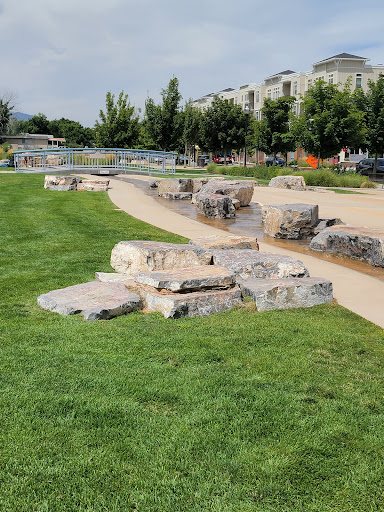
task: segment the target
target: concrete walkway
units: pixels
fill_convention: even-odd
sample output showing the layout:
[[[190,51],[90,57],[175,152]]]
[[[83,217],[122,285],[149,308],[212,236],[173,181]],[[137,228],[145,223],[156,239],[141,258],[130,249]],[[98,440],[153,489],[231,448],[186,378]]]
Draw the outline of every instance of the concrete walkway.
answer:
[[[310,256],[297,253],[261,242],[260,251],[267,251],[290,256],[301,260],[309,269],[311,276],[328,278],[333,282],[334,290],[334,295],[339,304],[384,328],[384,282],[351,269]],[[114,204],[131,215],[155,226],[188,238],[213,234],[224,234],[221,230],[205,225],[171,211],[159,204],[153,199],[131,184],[120,180],[111,179],[109,195]],[[339,216],[344,220],[352,223],[359,215],[359,205],[356,212],[353,202],[356,198],[360,199],[359,203],[373,200],[365,196],[355,195],[345,196],[331,193],[301,192],[287,190],[255,188],[254,200],[269,204],[303,202],[320,204],[320,212],[321,216]],[[347,219],[345,213],[339,213],[340,203],[344,202],[345,198],[350,199],[346,203],[346,208],[350,210],[350,215]],[[371,203],[366,203],[373,223],[372,227],[376,227],[375,221],[376,213],[373,208],[369,208]],[[373,201],[378,201],[384,206],[384,194],[375,194]],[[338,208],[339,214],[335,214],[334,206]],[[141,180],[149,178],[137,176]],[[323,201],[325,206],[321,205]]]

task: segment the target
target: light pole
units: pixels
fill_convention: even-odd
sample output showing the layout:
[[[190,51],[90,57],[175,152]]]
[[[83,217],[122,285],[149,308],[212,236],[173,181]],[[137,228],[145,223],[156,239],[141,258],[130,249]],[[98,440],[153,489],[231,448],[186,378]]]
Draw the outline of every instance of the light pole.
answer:
[[[247,163],[247,141],[248,121],[248,117],[250,112],[248,104],[246,104],[244,108],[245,120],[245,132],[244,151],[244,166],[246,169]]]

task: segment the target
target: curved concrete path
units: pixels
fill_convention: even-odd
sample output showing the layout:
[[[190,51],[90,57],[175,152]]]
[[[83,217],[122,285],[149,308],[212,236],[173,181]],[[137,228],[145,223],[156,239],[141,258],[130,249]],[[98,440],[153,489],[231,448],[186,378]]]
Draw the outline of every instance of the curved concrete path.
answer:
[[[293,252],[261,242],[260,250],[290,256],[301,260],[308,268],[311,275],[330,279],[333,283],[334,289],[334,295],[339,304],[384,328],[384,282],[351,269],[310,256]],[[223,231],[198,222],[171,211],[159,204],[153,199],[131,184],[120,180],[110,179],[109,197],[115,205],[131,215],[155,226],[188,238],[213,234],[223,234]],[[279,189],[255,188],[254,200],[271,204],[276,204],[280,202],[314,202],[318,204],[321,197],[326,195],[339,206],[344,197],[337,194],[325,194],[305,192],[305,197],[296,196],[296,191],[289,191],[283,190],[281,195]],[[335,216],[332,212],[320,207],[321,216]],[[150,178],[142,176],[136,176],[141,180]],[[351,217],[356,214],[351,206]],[[290,196],[289,192],[295,192],[295,196]],[[364,198],[358,195],[350,197]],[[384,192],[382,196],[384,206]],[[306,194],[313,194],[312,198]],[[345,220],[349,220],[339,214]],[[374,212],[371,217],[375,217]]]

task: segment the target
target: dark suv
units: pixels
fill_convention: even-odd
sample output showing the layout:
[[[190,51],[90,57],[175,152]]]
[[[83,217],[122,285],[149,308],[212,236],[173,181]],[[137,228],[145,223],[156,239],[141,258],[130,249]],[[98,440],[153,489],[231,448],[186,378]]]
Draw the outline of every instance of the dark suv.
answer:
[[[281,157],[276,157],[275,159],[272,157],[267,157],[265,161],[266,166],[274,166],[272,165],[279,166],[284,166],[285,164],[285,160]]]
[[[360,172],[363,175],[368,175],[373,173],[374,171],[374,158],[367,158],[362,160],[358,163],[356,167],[356,171]],[[384,159],[382,158],[378,158],[377,161],[377,168],[376,172],[379,173],[384,173]]]

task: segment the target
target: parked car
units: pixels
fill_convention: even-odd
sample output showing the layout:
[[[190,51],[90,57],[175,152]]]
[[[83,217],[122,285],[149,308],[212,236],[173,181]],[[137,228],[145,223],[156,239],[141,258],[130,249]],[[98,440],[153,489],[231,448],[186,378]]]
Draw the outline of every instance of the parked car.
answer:
[[[187,156],[182,155],[178,155],[177,160],[177,164],[180,165],[188,165],[189,163],[189,157]]]
[[[271,157],[267,157],[265,161],[266,166],[274,166],[272,165],[279,166],[283,166],[285,165],[285,161],[284,158],[277,156],[274,160],[273,156]]]
[[[225,156],[217,155],[216,155],[214,159],[214,162],[218,164],[232,164],[233,162],[232,157],[233,156],[229,155],[225,158]]]
[[[373,158],[368,158],[361,160],[356,166],[356,171],[361,173],[363,175],[368,175],[373,173],[375,159]],[[377,161],[377,168],[376,172],[379,173],[384,173],[384,159],[382,158],[378,158]]]

